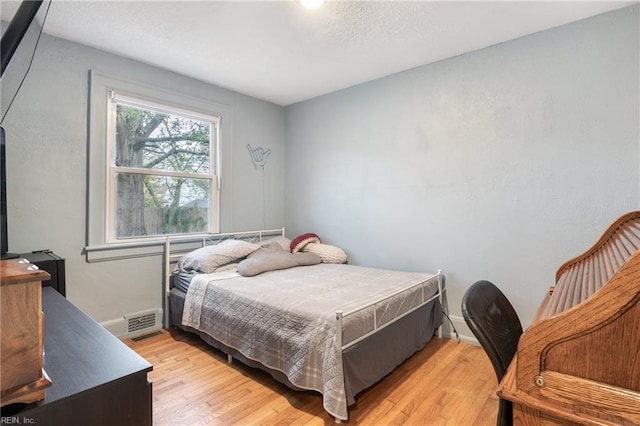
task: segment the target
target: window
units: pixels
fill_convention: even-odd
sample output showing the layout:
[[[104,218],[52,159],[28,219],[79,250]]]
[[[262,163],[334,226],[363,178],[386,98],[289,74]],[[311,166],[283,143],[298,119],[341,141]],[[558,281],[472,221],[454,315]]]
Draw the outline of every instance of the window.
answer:
[[[112,241],[170,234],[211,232],[217,213],[217,156],[219,117],[205,115],[110,92],[107,141],[108,151],[107,206],[108,240]]]
[[[232,148],[233,110],[229,106],[213,102],[202,97],[212,95],[197,84],[181,84],[181,94],[163,88],[174,83],[163,79],[154,80],[155,85],[105,75],[93,70],[89,74],[89,138],[87,148],[87,168],[86,253],[89,262],[156,254],[166,235],[219,232],[223,219],[226,227],[231,227],[232,177],[230,164]]]

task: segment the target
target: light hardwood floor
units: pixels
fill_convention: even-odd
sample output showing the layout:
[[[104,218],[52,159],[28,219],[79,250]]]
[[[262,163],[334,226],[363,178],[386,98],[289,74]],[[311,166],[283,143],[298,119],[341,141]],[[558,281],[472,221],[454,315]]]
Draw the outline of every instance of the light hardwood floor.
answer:
[[[334,425],[334,419],[323,410],[321,396],[312,392],[296,392],[279,383],[262,371],[247,367],[236,361],[229,365],[225,354],[208,346],[196,336],[173,329],[164,330],[162,334],[135,342],[128,339],[124,342],[153,365],[153,370],[149,375],[153,383],[153,405],[154,425],[188,426],[193,425]],[[435,337],[424,349],[417,353],[377,384],[360,394],[349,411],[348,425],[454,425],[459,426],[482,425],[495,425],[498,407],[498,400],[495,391],[497,384],[490,362],[480,347]]]

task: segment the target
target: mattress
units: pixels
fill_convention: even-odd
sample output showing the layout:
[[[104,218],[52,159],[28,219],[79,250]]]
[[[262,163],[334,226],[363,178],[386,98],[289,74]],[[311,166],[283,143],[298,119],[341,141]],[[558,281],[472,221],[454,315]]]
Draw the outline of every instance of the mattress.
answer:
[[[346,419],[347,405],[353,403],[355,394],[374,383],[409,356],[424,346],[441,322],[441,314],[437,301],[415,311],[378,333],[361,341],[342,353],[336,345],[335,315],[337,310],[345,312],[344,343],[355,342],[372,331],[411,311],[424,300],[437,293],[437,277],[429,274],[390,271],[347,265],[322,264],[265,273],[255,277],[227,277],[221,280],[201,275],[194,279],[184,275],[175,276],[171,299],[172,320],[187,329],[195,330],[209,342],[219,343],[217,347],[242,357],[244,362],[253,361],[285,377],[295,388],[315,390],[322,394],[325,409],[337,418]],[[179,311],[187,312],[180,319]],[[374,303],[382,298],[384,302]]]

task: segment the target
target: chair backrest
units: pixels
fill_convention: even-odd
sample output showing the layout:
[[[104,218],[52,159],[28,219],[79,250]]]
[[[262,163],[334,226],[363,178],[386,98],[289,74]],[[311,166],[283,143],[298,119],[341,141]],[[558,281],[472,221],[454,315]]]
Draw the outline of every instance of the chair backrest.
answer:
[[[467,290],[462,300],[462,314],[467,324],[487,354],[491,361],[499,383],[516,352],[519,339],[523,331],[518,315],[504,294],[491,282],[483,280],[475,283]]]

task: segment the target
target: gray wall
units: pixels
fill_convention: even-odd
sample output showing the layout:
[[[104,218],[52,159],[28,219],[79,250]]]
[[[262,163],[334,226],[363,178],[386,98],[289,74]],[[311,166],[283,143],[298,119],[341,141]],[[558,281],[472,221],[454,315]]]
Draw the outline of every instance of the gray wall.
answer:
[[[283,181],[284,145],[284,111],[282,107],[219,88],[134,61],[64,40],[45,36],[41,42],[31,71],[3,124],[7,134],[7,176],[8,182],[9,248],[13,253],[49,248],[67,260],[67,297],[99,322],[114,321],[126,314],[162,307],[162,262],[160,256],[87,264],[82,253],[85,243],[87,174],[88,80],[89,69],[94,69],[106,75],[161,88],[228,106],[233,112],[233,151],[223,153],[223,167],[231,172],[222,183],[223,214],[221,228],[222,232],[282,227],[284,220],[284,188]],[[253,167],[246,148],[247,144],[271,149],[272,153],[263,173]]]
[[[433,272],[442,268],[447,276],[449,310],[460,326],[460,301],[467,287],[478,279],[490,279],[503,289],[527,326],[560,264],[589,247],[610,222],[622,214],[639,208],[639,94],[639,8],[634,6],[380,79],[285,108],[285,214],[288,233],[316,232],[324,241],[346,249],[351,263],[379,267]]]
[[[10,251],[18,252],[49,248],[66,258],[68,298],[99,322],[108,322],[127,314],[161,306],[161,260],[159,256],[88,264],[82,254],[86,233],[88,71],[93,68],[101,73],[156,86],[229,106],[233,111],[233,152],[225,158],[232,170],[232,182],[223,182],[223,196],[232,204],[222,222],[223,231],[287,226],[288,236],[310,231],[347,250],[351,263],[387,268],[426,271],[444,270],[448,278],[450,311],[459,325],[459,304],[463,293],[474,280],[490,279],[503,288],[527,324],[558,267],[565,260],[587,248],[613,219],[640,205],[639,8],[635,6],[419,68],[283,108],[114,55],[55,38],[45,36],[28,79],[3,124],[7,132]],[[245,144],[272,149],[264,175],[250,163]]]

